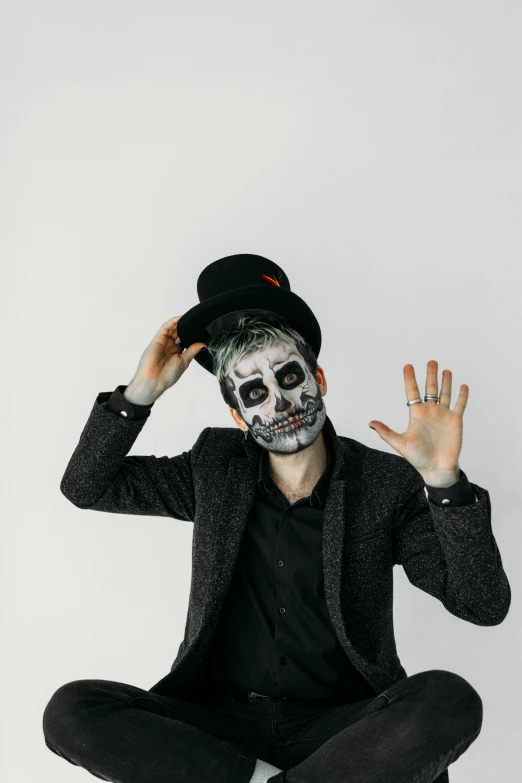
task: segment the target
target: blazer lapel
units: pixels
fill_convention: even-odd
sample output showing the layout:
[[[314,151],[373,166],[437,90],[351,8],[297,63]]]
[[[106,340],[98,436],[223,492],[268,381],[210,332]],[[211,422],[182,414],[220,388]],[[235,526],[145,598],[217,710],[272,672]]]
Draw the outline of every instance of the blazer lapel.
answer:
[[[256,500],[258,462],[251,451],[250,458],[243,456],[234,456],[230,459],[227,474],[224,482],[221,502],[216,516],[212,565],[209,580],[208,599],[204,608],[204,618],[216,626],[231,581],[241,542],[248,520],[250,512]]]

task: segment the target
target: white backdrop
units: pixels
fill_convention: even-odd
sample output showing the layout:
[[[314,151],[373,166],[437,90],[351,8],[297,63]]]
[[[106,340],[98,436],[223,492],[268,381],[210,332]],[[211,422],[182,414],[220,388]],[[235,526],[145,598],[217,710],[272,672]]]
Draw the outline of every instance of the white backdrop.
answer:
[[[371,2],[205,2],[20,0],[3,7],[1,29],[2,285],[3,515],[2,525],[1,778],[8,783],[76,783],[89,775],[46,749],[40,721],[46,704],[60,684],[83,678],[112,679],[148,688],[168,672],[183,635],[190,583],[192,524],[163,518],[111,515],[76,508],[60,494],[59,484],[98,393],[131,381],[141,354],[161,324],[197,304],[196,278],[205,265],[225,255],[247,252],[265,255],[284,267],[293,289],[311,305],[322,327],[323,345],[319,359],[329,385],[325,403],[338,433],[383,450],[391,450],[367,424],[374,417],[402,433],[408,421],[402,366],[412,362],[422,391],[428,359],[453,372],[453,408],[461,382],[470,386],[460,464],[470,480],[491,492],[494,532],[512,589],[512,607],[501,626],[479,627],[450,615],[439,602],[410,585],[402,569],[395,568],[396,640],[407,674],[438,667],[462,674],[480,692],[485,706],[481,736],[450,769],[452,783],[518,782],[521,765],[521,504],[520,345],[522,321],[521,220],[521,5],[514,0],[492,3],[468,0]],[[191,447],[205,426],[235,426],[214,378],[194,361],[178,384],[159,400],[130,453],[173,456]]]

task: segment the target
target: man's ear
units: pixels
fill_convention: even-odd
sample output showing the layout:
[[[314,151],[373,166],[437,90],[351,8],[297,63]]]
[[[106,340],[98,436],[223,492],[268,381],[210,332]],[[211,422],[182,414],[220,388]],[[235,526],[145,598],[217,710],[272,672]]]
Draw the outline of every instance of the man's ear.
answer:
[[[325,396],[327,392],[327,382],[325,377],[323,368],[318,365],[316,372],[316,380],[322,396]]]
[[[248,431],[248,427],[241,416],[233,407],[229,407],[230,414],[236,423],[238,427],[244,431]]]

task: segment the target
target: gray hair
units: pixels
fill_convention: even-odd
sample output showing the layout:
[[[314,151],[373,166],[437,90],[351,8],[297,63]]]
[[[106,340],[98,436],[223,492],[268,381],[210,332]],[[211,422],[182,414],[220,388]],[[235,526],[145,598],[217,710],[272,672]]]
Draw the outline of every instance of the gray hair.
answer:
[[[297,346],[315,378],[317,367],[317,359],[313,351],[300,333],[293,329],[284,318],[270,312],[266,311],[243,315],[228,329],[218,334],[217,338],[209,340],[206,344],[213,363],[213,371],[219,382],[221,393],[226,403],[231,407],[237,410],[237,403],[227,384],[227,376],[232,368],[240,361],[251,353],[271,347],[280,342],[291,347]]]

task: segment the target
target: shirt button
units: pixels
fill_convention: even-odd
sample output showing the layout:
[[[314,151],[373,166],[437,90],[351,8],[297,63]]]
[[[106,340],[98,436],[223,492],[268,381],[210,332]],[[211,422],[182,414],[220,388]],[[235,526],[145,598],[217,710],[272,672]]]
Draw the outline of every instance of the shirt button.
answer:
[[[121,412],[120,412],[122,416],[126,416],[128,415],[127,412],[122,410]]]
[[[279,560],[278,563],[279,566],[283,566],[284,564],[284,560]]]
[[[449,504],[451,502],[450,499],[444,498],[446,499],[442,499],[442,504]]]
[[[283,614],[286,612],[286,609],[283,607],[282,606],[279,610],[280,613]]]
[[[287,661],[286,657],[282,656],[280,660],[280,663],[284,665],[288,662]]]

